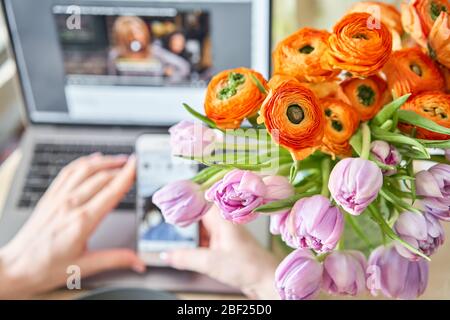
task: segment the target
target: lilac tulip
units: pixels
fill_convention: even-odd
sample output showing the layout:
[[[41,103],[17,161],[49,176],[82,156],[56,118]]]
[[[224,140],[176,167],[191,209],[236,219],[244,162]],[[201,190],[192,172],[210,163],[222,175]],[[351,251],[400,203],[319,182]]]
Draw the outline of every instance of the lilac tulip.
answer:
[[[258,214],[253,210],[263,204],[267,188],[261,177],[254,173],[249,171],[237,170],[233,170],[225,175],[223,179],[219,181],[208,190],[206,194],[206,199],[215,203],[220,210],[224,219],[240,224],[247,223],[257,218]]]
[[[330,251],[334,249],[339,241],[343,231],[344,223],[343,215],[337,207],[332,206],[328,199],[321,195],[316,195],[311,197],[301,199],[295,203],[287,220],[285,229],[283,231],[282,238],[288,245],[294,248],[310,248],[321,253]]]
[[[429,269],[427,261],[423,259],[416,261],[411,261],[401,256],[393,246],[389,247],[385,247],[381,246],[373,251],[369,259],[367,271],[367,287],[375,297],[380,290],[386,297],[401,299],[413,299],[423,294],[427,286],[428,280],[428,273]]]
[[[392,166],[396,166],[400,164],[401,160],[401,155],[397,149],[392,145],[384,141],[380,140],[372,141],[371,147],[371,151],[375,158],[380,162],[384,164]],[[397,172],[397,168],[389,170],[382,170],[383,174],[387,176],[395,174]]]
[[[358,295],[366,290],[366,272],[367,264],[365,256],[361,252],[350,250],[348,251],[335,251],[326,257],[322,267],[324,267],[323,282],[322,288],[330,294]]]
[[[204,125],[185,120],[183,120],[169,129],[172,154],[187,157],[200,157],[204,155],[208,155],[212,153],[216,136],[214,131]]]
[[[199,221],[209,208],[209,205],[204,198],[203,192],[200,188],[200,186],[188,180],[182,180],[171,183],[154,193],[152,199],[154,204],[159,207],[164,217],[166,222],[175,225],[182,227],[185,227],[195,222]]]
[[[331,172],[328,187],[335,201],[349,213],[353,215],[358,215],[362,213],[372,201],[376,199],[377,195],[383,184],[383,176],[381,171],[374,162],[358,158],[347,158],[338,162]]]
[[[444,241],[444,231],[439,221],[433,216],[427,213],[423,214],[424,215],[410,212],[405,212],[400,215],[395,224],[394,229],[401,238],[426,255],[431,256]],[[396,247],[399,254],[413,261],[417,261],[421,257],[406,248],[400,243],[396,243]]]
[[[275,201],[282,200],[290,197],[294,195],[295,191],[292,185],[286,177],[278,176],[268,176],[263,178],[263,182],[265,183],[267,189],[266,194],[264,201],[265,204]],[[289,209],[277,212],[271,213],[270,218],[270,232],[275,235],[280,234],[284,228],[286,219],[290,211]]]
[[[444,164],[436,164],[428,170],[421,171],[416,174],[416,192],[417,194],[425,197],[422,202],[427,212],[442,220],[450,221],[450,165]]]
[[[323,271],[323,267],[315,258],[309,250],[297,249],[288,255],[281,263],[276,270],[275,275],[276,287],[280,295],[283,300],[302,300],[314,298],[318,293],[320,291]]]

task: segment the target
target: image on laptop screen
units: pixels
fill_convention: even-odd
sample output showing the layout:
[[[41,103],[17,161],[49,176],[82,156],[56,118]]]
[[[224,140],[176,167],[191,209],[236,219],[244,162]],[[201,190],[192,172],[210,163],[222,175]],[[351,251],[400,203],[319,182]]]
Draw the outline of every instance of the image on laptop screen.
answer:
[[[208,11],[198,10],[178,10],[171,8],[136,8],[132,10],[125,8],[81,7],[84,18],[78,30],[75,26],[72,30],[66,27],[70,16],[67,12],[68,8],[64,6],[54,6],[53,11],[63,54],[67,85],[86,84],[104,85],[181,86],[204,86],[211,78],[212,57],[209,24],[210,15]]]
[[[270,26],[267,0],[193,0],[189,1],[153,0],[126,1],[118,0],[85,0],[74,3],[70,0],[6,0],[5,5],[9,14],[18,67],[21,76],[30,119],[35,122],[59,123],[169,126],[190,116],[182,107],[183,102],[202,112],[206,87],[212,76],[223,70],[240,67],[253,68],[268,77],[270,55],[269,32],[263,33]]]

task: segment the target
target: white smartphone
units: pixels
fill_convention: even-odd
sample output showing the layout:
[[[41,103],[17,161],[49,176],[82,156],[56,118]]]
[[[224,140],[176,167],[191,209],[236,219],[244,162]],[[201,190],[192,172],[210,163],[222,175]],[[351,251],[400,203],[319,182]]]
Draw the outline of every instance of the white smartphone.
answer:
[[[199,170],[199,165],[193,161],[187,160],[172,156],[170,148],[168,135],[144,134],[139,137],[136,142],[137,170],[137,248],[140,258],[150,266],[165,266],[164,262],[160,258],[160,253],[182,248],[194,248],[199,246],[199,224],[197,223],[184,228],[177,227],[166,223],[159,209],[153,204],[152,199],[153,194],[159,189],[168,183],[178,180],[192,178]]]

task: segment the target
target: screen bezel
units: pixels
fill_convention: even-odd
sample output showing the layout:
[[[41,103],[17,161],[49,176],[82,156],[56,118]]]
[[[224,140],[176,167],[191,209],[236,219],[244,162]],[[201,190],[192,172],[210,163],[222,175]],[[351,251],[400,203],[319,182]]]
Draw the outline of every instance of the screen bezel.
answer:
[[[17,68],[17,74],[19,81],[19,88],[24,104],[24,113],[27,122],[36,125],[47,125],[82,126],[93,127],[91,126],[104,127],[115,127],[136,128],[151,127],[157,129],[167,129],[171,125],[161,124],[155,124],[127,123],[86,121],[73,119],[67,114],[64,118],[60,115],[56,118],[50,119],[49,114],[45,112],[32,110],[35,103],[31,90],[25,64],[24,57],[17,59],[21,54],[21,46],[19,41],[13,30],[15,25],[14,14],[8,10],[13,10],[5,2],[13,0],[1,0],[1,4],[7,29],[10,47],[11,47],[10,53],[16,64]],[[252,33],[260,26],[266,26],[267,39],[257,42],[258,45],[254,46],[251,53],[252,57],[252,68],[256,68],[260,71],[267,77],[271,74],[272,19],[272,10],[273,0],[249,0],[252,4]],[[263,46],[266,53],[265,63],[261,61],[261,65],[255,65],[255,56],[261,54],[261,50],[257,46]],[[192,2],[202,2],[206,0],[192,0]],[[181,0],[170,0],[169,2],[175,2]],[[156,0],[154,1],[164,2],[164,0]],[[47,114],[41,118],[37,118]]]

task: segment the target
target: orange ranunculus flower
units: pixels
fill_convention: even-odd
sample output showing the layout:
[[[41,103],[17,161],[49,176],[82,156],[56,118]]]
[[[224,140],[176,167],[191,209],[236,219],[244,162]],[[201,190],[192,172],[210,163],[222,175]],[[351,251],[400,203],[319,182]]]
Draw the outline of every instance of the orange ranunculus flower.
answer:
[[[375,19],[379,19],[391,32],[393,41],[393,49],[398,50],[402,48],[402,43],[401,36],[403,35],[404,31],[402,26],[401,15],[395,6],[388,4],[380,2],[374,1],[364,1],[355,3],[351,8],[348,13],[359,12],[365,12],[371,14]]]
[[[261,109],[259,122],[264,122],[268,131],[274,141],[290,151],[295,159],[300,160],[305,158],[311,154],[320,146],[324,133],[325,119],[324,114],[318,103],[317,99],[311,90],[302,85],[287,81],[270,91],[263,104]]]
[[[299,82],[296,77],[286,75],[274,74],[269,80],[267,84],[267,85],[270,90],[274,90],[275,89],[281,85],[288,82],[291,82],[295,84],[300,84],[300,80]]]
[[[400,109],[413,111],[423,117],[427,118],[444,127],[450,128],[450,95],[439,91],[430,91],[421,93],[410,98]],[[445,140],[450,139],[449,135],[432,132],[422,128],[416,128],[416,137],[418,138],[430,140]],[[399,128],[403,131],[407,132],[411,132],[411,126],[406,124],[399,124]]]
[[[327,99],[318,100],[324,112],[326,119],[326,123],[324,135],[322,142],[323,144],[321,148],[322,151],[333,156],[339,156],[343,157],[347,156],[351,156],[352,152],[351,146],[349,142],[350,139],[357,129],[359,124],[360,119],[358,113],[348,104],[338,99],[327,98]]]
[[[355,76],[367,77],[378,72],[388,60],[392,50],[392,36],[389,30],[383,23],[379,23],[380,28],[370,28],[368,21],[370,21],[374,18],[368,13],[352,13],[347,15],[343,18],[334,26],[333,33],[328,40],[328,45],[329,49],[326,55],[328,63],[333,67],[351,72]]]
[[[449,13],[442,12],[435,22],[433,26],[429,35],[429,46],[431,55],[436,58],[436,60],[448,68],[450,68],[450,22]]]
[[[321,82],[335,79],[339,73],[339,70],[333,70],[323,63],[323,57],[324,53],[327,49],[327,40],[330,33],[324,30],[317,30],[310,28],[301,28],[278,44],[273,53],[274,73],[277,74],[292,76],[303,82]]]
[[[234,129],[239,127],[244,118],[252,116],[256,114],[265,98],[266,94],[262,93],[251,77],[252,74],[265,88],[267,85],[266,81],[261,74],[252,70],[245,68],[234,69],[223,71],[213,77],[208,86],[205,101],[205,111],[208,118],[215,122],[218,127],[224,129]]]
[[[387,84],[382,78],[376,75],[363,79],[354,78],[348,79],[341,83],[342,93],[339,98],[351,105],[358,113],[362,121],[366,121],[372,119],[385,104],[389,101],[391,97],[390,93],[387,89]]]
[[[443,90],[445,86],[443,77],[439,69],[430,57],[421,51],[419,47],[414,47],[401,50],[394,52],[389,60],[386,64],[383,70],[386,75],[389,89],[393,91],[395,96],[398,97],[408,93],[419,93],[423,91],[439,90]]]
[[[329,81],[331,82],[315,83],[303,83],[304,85],[310,89],[314,93],[316,97],[320,99],[325,98],[332,98],[337,97],[339,91],[341,90],[339,85],[337,82],[333,82]]]
[[[440,67],[442,68],[440,68],[444,78],[445,82],[445,89],[446,93],[450,93],[450,69],[443,66]]]
[[[281,75],[275,75],[269,80],[268,85],[269,89],[274,89],[282,84],[286,82],[292,82],[297,84],[301,84],[305,86],[311,90],[318,99],[327,98],[332,98],[336,97],[338,92],[340,89],[338,82],[330,82],[332,81],[319,83],[301,82],[295,78],[291,76]]]
[[[446,12],[450,12],[450,3],[446,0],[410,0],[402,3],[401,8],[402,23],[405,31],[409,33],[414,40],[421,46],[425,48],[427,45],[427,38],[436,20],[442,11]]]

